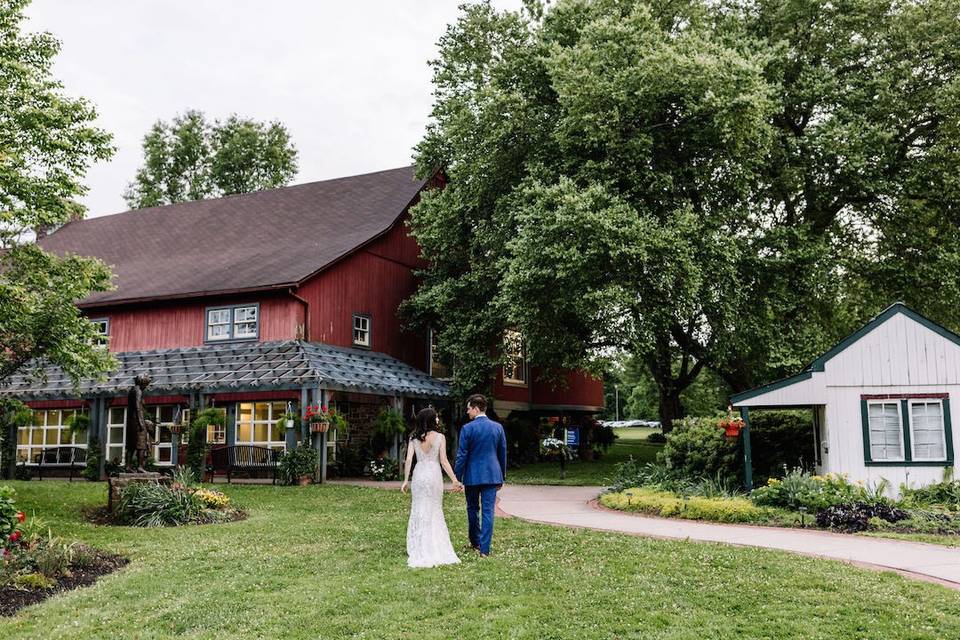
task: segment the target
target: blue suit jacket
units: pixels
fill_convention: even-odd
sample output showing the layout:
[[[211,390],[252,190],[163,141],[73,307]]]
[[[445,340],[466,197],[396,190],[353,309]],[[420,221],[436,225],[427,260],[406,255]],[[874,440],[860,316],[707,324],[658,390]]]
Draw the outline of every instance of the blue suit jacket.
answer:
[[[503,483],[506,472],[506,453],[507,449],[505,433],[501,424],[491,420],[485,416],[479,416],[464,426],[459,435],[459,443],[454,472],[464,485],[498,485]]]

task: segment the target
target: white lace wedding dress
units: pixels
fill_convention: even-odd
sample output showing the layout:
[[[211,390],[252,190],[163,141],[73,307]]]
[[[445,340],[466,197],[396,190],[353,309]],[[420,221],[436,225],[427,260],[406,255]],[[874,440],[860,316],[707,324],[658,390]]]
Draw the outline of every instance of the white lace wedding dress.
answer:
[[[446,445],[441,434],[425,454],[421,447],[422,443],[416,439],[412,440],[417,463],[413,470],[411,484],[412,501],[407,533],[408,567],[430,567],[461,562],[452,547],[442,507],[443,493],[443,479],[439,456],[439,448]]]

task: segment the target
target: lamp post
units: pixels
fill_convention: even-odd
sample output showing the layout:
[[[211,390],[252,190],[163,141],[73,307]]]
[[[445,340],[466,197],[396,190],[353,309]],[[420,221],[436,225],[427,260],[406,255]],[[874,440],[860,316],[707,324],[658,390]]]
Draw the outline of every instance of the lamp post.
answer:
[[[615,421],[619,422],[619,386],[615,383]]]

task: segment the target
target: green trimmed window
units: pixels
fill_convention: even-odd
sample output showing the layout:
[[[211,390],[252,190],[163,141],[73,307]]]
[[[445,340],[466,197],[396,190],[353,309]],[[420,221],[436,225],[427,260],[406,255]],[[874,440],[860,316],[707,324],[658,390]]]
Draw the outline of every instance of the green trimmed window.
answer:
[[[948,398],[911,397],[907,396],[877,399],[865,398],[861,400],[861,412],[864,442],[864,453],[866,465],[933,465],[944,466],[953,464],[952,431]]]

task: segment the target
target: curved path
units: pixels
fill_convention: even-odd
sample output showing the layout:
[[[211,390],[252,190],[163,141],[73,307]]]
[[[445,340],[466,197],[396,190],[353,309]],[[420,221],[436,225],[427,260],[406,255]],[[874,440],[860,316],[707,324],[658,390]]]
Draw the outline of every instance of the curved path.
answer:
[[[908,577],[935,582],[960,590],[960,549],[913,542],[810,530],[756,526],[720,524],[678,519],[659,518],[609,510],[596,506],[596,501],[603,489],[599,487],[508,485],[498,494],[498,515],[518,518],[540,523],[658,538],[689,540],[768,548],[843,561],[870,568],[896,571]],[[360,480],[333,483],[398,489],[400,482],[381,483]]]
[[[508,515],[534,522],[660,538],[692,540],[769,548],[843,561],[868,567],[895,571],[909,577],[936,582],[960,590],[960,549],[921,543],[819,531],[757,526],[718,524],[688,520],[653,517],[615,511],[596,506],[596,501],[603,488],[518,485],[507,485],[500,494],[499,508]]]

